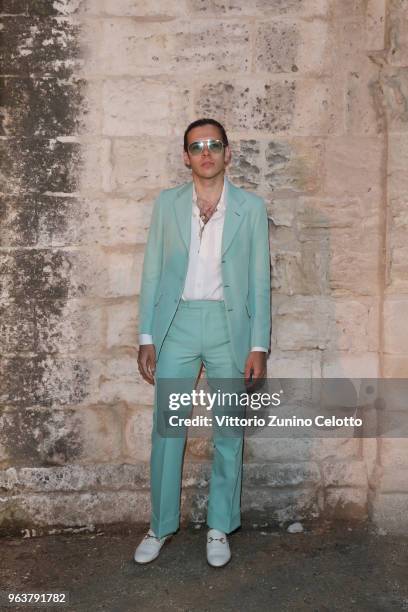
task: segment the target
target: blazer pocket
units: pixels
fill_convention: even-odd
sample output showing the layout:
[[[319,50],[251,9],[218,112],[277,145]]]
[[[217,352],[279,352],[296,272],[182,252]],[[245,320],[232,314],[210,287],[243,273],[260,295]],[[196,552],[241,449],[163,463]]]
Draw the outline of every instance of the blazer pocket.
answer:
[[[160,293],[156,299],[154,303],[154,307],[157,306],[160,301],[161,297],[162,297],[162,293]]]

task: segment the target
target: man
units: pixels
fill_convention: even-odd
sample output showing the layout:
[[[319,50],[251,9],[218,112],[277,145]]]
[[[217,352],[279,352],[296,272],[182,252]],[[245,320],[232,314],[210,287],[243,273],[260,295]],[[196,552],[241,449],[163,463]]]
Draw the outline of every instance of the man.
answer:
[[[191,381],[192,388],[203,362],[208,380],[217,379],[244,380],[249,384],[265,377],[270,338],[270,264],[267,214],[263,199],[233,185],[224,175],[232,154],[224,127],[214,119],[200,119],[187,126],[184,137],[184,163],[192,170],[192,181],[180,186],[162,191],[154,204],[143,266],[139,312],[140,346],[138,360],[139,372],[148,383],[156,384],[152,434],[151,467],[151,497],[152,507],[150,529],[135,551],[134,560],[140,563],[150,562],[158,556],[162,546],[179,527],[181,474],[185,437],[160,436],[158,424],[163,410],[157,394],[157,382],[162,379],[181,379]],[[213,437],[214,449],[207,517],[208,531],[206,551],[208,563],[216,568],[225,565],[231,557],[227,534],[240,527],[240,496],[241,492],[243,440],[242,436]]]

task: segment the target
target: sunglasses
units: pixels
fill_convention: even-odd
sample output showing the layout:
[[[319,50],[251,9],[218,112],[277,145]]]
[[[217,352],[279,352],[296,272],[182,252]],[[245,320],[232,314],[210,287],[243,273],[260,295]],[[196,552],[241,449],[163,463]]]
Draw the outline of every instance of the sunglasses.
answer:
[[[204,150],[206,144],[209,152],[217,154],[221,153],[223,149],[226,145],[220,140],[216,139],[207,139],[193,142],[188,145],[188,150],[192,156],[201,154]]]

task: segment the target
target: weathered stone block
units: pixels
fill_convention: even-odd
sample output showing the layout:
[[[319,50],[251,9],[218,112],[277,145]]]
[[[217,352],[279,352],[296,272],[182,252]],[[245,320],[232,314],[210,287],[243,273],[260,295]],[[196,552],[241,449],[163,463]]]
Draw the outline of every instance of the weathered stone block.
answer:
[[[51,16],[67,15],[88,12],[92,6],[92,12],[95,12],[96,7],[102,5],[103,0],[56,0],[52,2],[48,0],[2,0],[2,4],[1,9],[3,13],[17,15],[21,14],[32,15],[37,15],[42,17]]]
[[[105,253],[105,257],[106,273],[104,287],[99,283],[95,286],[95,290],[108,297],[121,297],[132,296],[138,293],[141,281],[141,277],[143,253],[143,249],[137,250],[133,248],[123,247],[123,249],[118,248]]]
[[[133,462],[138,462],[140,461],[149,463],[151,446],[151,436],[153,413],[153,406],[130,406],[127,408],[124,427],[123,453]]]
[[[100,405],[88,406],[81,409],[79,418],[81,422],[81,442],[80,459],[83,461],[96,463],[109,461],[109,463],[119,462],[122,458],[122,438],[124,414],[126,408],[124,403],[120,401],[116,401],[110,405]]]
[[[164,5],[162,0],[149,0],[149,4],[142,0],[123,0],[119,3],[115,0],[94,0],[101,4],[103,8],[103,12],[110,15],[127,16],[131,16],[137,19],[138,17],[142,22],[157,21],[169,21],[177,16],[185,16],[187,12],[186,0],[167,0]]]
[[[327,463],[334,463],[338,461],[343,461],[352,464],[359,459],[361,452],[361,440],[358,438],[331,438],[317,438],[313,440],[313,443],[310,447],[310,456],[313,461],[327,461]]]
[[[396,67],[383,70],[381,81],[381,85],[384,98],[384,103],[387,119],[388,131],[393,132],[406,131],[408,123],[408,112],[407,108],[408,90],[408,68],[404,67],[400,68]]]
[[[36,494],[8,497],[1,497],[0,502],[1,508],[0,523],[1,531],[6,532],[12,527],[17,526],[21,528],[39,527],[46,530],[54,526],[62,531],[66,528],[75,528],[84,527],[93,531],[96,525],[124,522],[134,522],[147,521],[150,515],[150,495],[148,491],[134,491],[92,492],[71,494],[57,493],[53,495],[45,494]]]
[[[7,75],[13,75],[28,76],[33,73],[40,75],[51,72],[55,76],[57,75],[62,78],[70,76],[73,72],[80,69],[82,62],[79,42],[80,30],[80,25],[70,20],[51,17],[45,19],[31,15],[29,16],[9,16],[3,17],[3,38],[0,53],[0,60],[2,65],[7,67]]]
[[[153,145],[151,153],[157,163],[161,158],[161,152],[167,144],[167,139],[182,131],[188,123],[188,114],[190,94],[190,88],[180,83],[149,79],[124,77],[112,79],[105,79],[103,89],[103,110],[104,114],[103,135],[117,137],[137,136],[137,145],[147,147],[148,143]],[[141,134],[160,137],[156,142],[150,143],[145,137],[141,139]],[[180,147],[182,142],[180,137]]]
[[[70,352],[77,353],[84,352],[88,355],[98,355],[103,346],[103,335],[104,323],[102,306],[79,299],[64,301],[55,301],[51,304],[44,301],[40,301],[34,304],[37,339],[36,350],[43,352]]]
[[[267,363],[267,367],[268,377],[298,378],[321,377],[321,351],[315,351],[311,350],[303,351],[282,351],[277,348],[272,347],[272,351]]]
[[[1,288],[2,299],[10,299],[65,300],[70,297],[81,297],[85,292],[85,284],[81,276],[81,270],[86,273],[87,268],[90,277],[90,264],[85,254],[78,251],[72,251],[60,249],[33,249],[29,250],[17,249],[0,255],[0,270],[3,281]]]
[[[200,116],[215,116],[227,125],[230,130],[265,130],[271,132],[286,132],[292,124],[295,106],[296,92],[296,82],[288,80],[281,82],[263,82],[259,80],[246,79],[244,82],[217,81],[207,82],[197,89],[195,96],[195,104],[196,114]]]
[[[16,465],[63,465],[70,462],[83,461],[107,461],[113,462],[121,459],[121,444],[123,412],[121,405],[115,406],[92,406],[84,407],[79,411],[67,409],[63,411],[57,410],[51,415],[49,410],[44,408],[35,409],[31,408],[26,409],[24,413],[14,412],[9,412],[3,415],[4,445],[8,452],[9,462],[13,461]]]
[[[223,0],[187,0],[189,10],[193,15],[206,16],[212,17],[221,14],[243,16],[262,16],[294,14],[313,16],[325,16],[328,10],[328,4],[326,0],[259,0],[249,3],[244,0],[229,0],[226,2]]]
[[[386,129],[382,104],[382,95],[380,83],[380,70],[378,66],[367,57],[362,56],[358,62],[358,66],[351,66],[346,76],[344,85],[346,94],[345,119],[346,132],[356,137],[360,134],[363,136],[373,136],[384,133]]]
[[[296,224],[298,231],[298,235],[301,242],[314,239],[321,240],[323,237],[330,241],[331,228],[350,229],[356,226],[356,222],[362,222],[364,218],[363,207],[361,202],[358,198],[320,197],[315,197],[303,196],[298,201],[297,207]]]
[[[400,299],[396,298],[389,298],[385,301],[384,310],[384,351],[394,354],[398,353],[403,354],[407,352],[408,340],[408,321],[406,316],[408,303],[408,298],[401,297]]]
[[[142,379],[138,371],[137,361],[135,352],[132,350],[132,355],[126,355],[122,357],[112,357],[104,364],[99,381],[99,402],[114,403],[124,401],[132,404],[153,405],[154,393],[154,388]]]
[[[308,242],[303,244],[300,251],[293,251],[282,248],[276,253],[271,253],[271,262],[273,271],[272,288],[272,293],[280,293],[286,295],[294,295],[299,293],[305,295],[309,295],[324,294],[327,289],[327,276],[326,274],[327,266],[324,248],[322,254],[317,251],[315,243]],[[279,241],[275,239],[275,244],[278,245]]]
[[[361,488],[337,487],[327,489],[325,492],[324,513],[327,518],[342,520],[363,520],[367,518],[368,514],[368,510],[367,489]]]
[[[225,21],[207,22],[199,20],[171,20],[164,23],[145,21],[137,21],[133,18],[128,20],[103,20],[100,34],[101,38],[100,46],[96,48],[97,56],[92,60],[98,73],[108,75],[147,75],[175,73],[183,75],[187,72],[195,74],[212,70],[226,72],[235,71],[244,72],[250,70],[250,42],[248,25],[242,22]],[[114,54],[111,49],[112,39],[117,46]]]
[[[389,2],[388,13],[390,22],[389,27],[390,45],[387,59],[389,64],[397,66],[407,66],[408,62],[408,33],[408,8],[406,2],[403,0],[392,0]]]
[[[316,137],[330,135],[343,134],[344,130],[344,102],[342,97],[338,95],[332,79],[325,76],[318,77],[320,78],[311,77],[296,80],[296,108],[291,129],[291,134],[301,136]]]
[[[2,157],[2,166],[0,172],[0,176],[3,182],[3,191],[8,194],[20,196],[23,192],[41,192],[42,194],[50,192],[68,193],[75,192],[78,188],[78,176],[82,161],[81,156],[81,149],[79,143],[72,141],[67,142],[56,139],[32,138],[28,139],[15,137],[0,141],[0,153]]]
[[[254,139],[249,140],[229,141],[230,147],[232,151],[232,159],[228,169],[228,176],[236,185],[255,192],[263,184],[262,177],[262,171],[263,161],[261,158],[261,152],[262,144],[258,141]]]
[[[23,199],[27,200],[27,208],[31,209],[35,203],[34,209],[36,216],[36,222],[34,226],[36,229],[36,243],[38,247],[61,247],[78,244],[91,241],[90,233],[86,234],[85,232],[90,220],[90,213],[85,199],[78,197],[61,197],[50,194],[36,198],[33,203],[32,196],[27,196]],[[29,201],[31,198],[31,205]]]
[[[338,19],[342,17],[360,16],[364,15],[366,8],[367,0],[335,0],[332,4],[332,8],[333,16]]]
[[[385,468],[392,470],[393,469],[403,469],[407,470],[408,466],[408,439],[400,437],[401,438],[394,437],[392,438],[383,438],[381,441],[381,465]]]
[[[408,377],[408,353],[404,355],[384,355],[384,364],[384,377],[404,378]]]
[[[265,155],[266,164],[265,173],[265,184],[272,191],[281,191],[287,193],[312,193],[318,191],[322,183],[323,146],[321,142],[308,139],[292,139],[288,141],[271,141],[266,144]]]
[[[121,300],[117,303],[109,304],[105,305],[106,329],[106,346],[107,350],[123,349],[127,350],[130,348],[134,349],[138,342],[138,308],[136,299],[129,300]]]
[[[255,463],[251,462],[244,465],[244,477],[246,486],[259,487],[274,487],[279,488],[320,485],[321,481],[321,476],[317,464],[309,462],[299,463]]]
[[[5,195],[0,198],[0,220],[1,224],[0,247],[8,247],[27,246],[35,244],[38,236],[37,207],[37,196],[9,196]]]
[[[320,515],[317,492],[314,487],[277,491],[276,489],[256,487],[256,490],[251,487],[247,487],[243,489],[242,498],[242,511],[250,513],[266,513],[271,524],[275,521],[284,522],[291,520],[298,520],[315,518]]]
[[[297,210],[299,199],[296,197],[285,197],[274,197],[271,201],[267,202],[268,215],[274,226],[277,227],[281,226],[289,228],[293,226],[297,215]]]
[[[112,176],[112,151],[113,145],[111,140],[106,138],[100,138],[92,142],[84,143],[81,148],[82,158],[82,169],[80,179],[80,192],[87,196],[91,197],[102,192],[110,192],[115,189]]]
[[[310,461],[311,451],[313,444],[312,439],[300,438],[289,438],[285,439],[281,438],[264,438],[252,436],[247,436],[245,440],[245,450],[247,465],[254,460],[256,466],[265,462],[281,462],[285,463],[292,462],[306,462]]]
[[[85,130],[86,125],[85,120],[87,101],[83,94],[84,81],[79,79],[75,80],[65,80],[52,77],[40,78],[33,76],[29,78],[0,78],[0,85],[3,92],[2,97],[2,103],[1,130],[3,135],[32,137],[37,136],[56,137],[62,135],[72,135]]]
[[[296,21],[290,22],[284,21],[262,22],[257,26],[255,42],[255,70],[261,72],[265,71],[275,73],[320,72],[328,68],[328,58],[330,58],[330,48],[328,41],[327,23],[318,20],[310,22]]]
[[[376,331],[370,327],[369,306],[364,300],[357,301],[351,300],[333,300],[331,303],[332,308],[329,315],[330,319],[328,346],[329,350],[345,350],[356,351],[375,350],[373,344],[375,337],[370,344],[371,332]]]
[[[386,467],[378,467],[377,471],[375,484],[377,489],[381,491],[381,494],[395,494],[408,493],[408,474],[407,469],[402,467],[396,468],[396,466],[390,466]]]
[[[385,46],[385,34],[386,12],[387,3],[386,0],[368,0],[366,14],[366,48],[369,50],[382,50]]]
[[[28,407],[23,411],[4,411],[1,417],[2,441],[8,456],[8,464],[24,466],[31,465],[60,465],[77,460],[81,453],[82,447],[82,441],[81,420],[74,410],[59,411],[44,407],[37,409]]]
[[[146,137],[142,142],[138,139],[119,139],[114,141],[113,148],[113,162],[112,179],[115,191],[132,196],[135,191],[139,192],[141,188],[148,188],[153,189],[163,184],[167,175],[166,168],[166,144],[163,139],[154,139]]]
[[[277,345],[280,350],[324,349],[327,345],[328,341],[330,303],[326,299],[322,298],[293,297],[279,305],[275,319]]]
[[[33,405],[56,406],[60,405],[80,403],[87,397],[91,376],[89,363],[85,359],[65,356],[62,358],[49,354],[40,353],[34,357],[15,356],[1,359],[0,401],[11,406],[27,407]]]
[[[112,491],[123,489],[136,490],[148,488],[148,468],[146,464],[141,462],[134,465],[123,463],[117,464],[113,463],[107,464],[93,464],[84,465],[72,464],[63,466],[10,468],[0,472],[0,489],[4,492],[16,494],[29,492],[38,493],[65,492],[79,492],[100,487],[101,490]]]
[[[19,300],[11,299],[0,302],[0,333],[2,354],[4,355],[18,351],[34,351],[36,346],[36,311],[34,303],[25,299]]]
[[[334,461],[331,459],[322,463],[322,470],[324,486],[337,487],[354,487],[363,489],[367,489],[368,485],[368,478],[365,463],[362,461],[343,461]]]
[[[369,137],[350,137],[328,138],[326,146],[326,193],[331,195],[353,199],[359,195],[363,196],[370,192],[371,196],[381,197],[381,182],[383,158],[383,144],[381,138]]]
[[[322,376],[325,378],[377,378],[379,375],[379,358],[376,352],[353,353],[346,351],[325,351],[322,357]]]
[[[397,535],[398,534],[405,535],[407,530],[408,502],[408,494],[404,493],[379,493],[375,495],[371,505],[372,520],[378,528],[384,529],[388,533]]]
[[[347,231],[341,229],[333,228],[329,236],[329,267],[327,271],[330,289],[335,295],[375,295],[377,291],[378,276],[380,263],[378,257],[381,241],[379,233],[375,231],[367,231],[357,226]]]
[[[156,194],[146,192],[146,190],[141,190],[132,193],[132,198],[110,198],[104,202],[104,219],[99,229],[99,235],[101,240],[104,244],[112,246],[115,245],[136,244],[134,243],[146,244],[148,232],[150,226],[152,210]]]

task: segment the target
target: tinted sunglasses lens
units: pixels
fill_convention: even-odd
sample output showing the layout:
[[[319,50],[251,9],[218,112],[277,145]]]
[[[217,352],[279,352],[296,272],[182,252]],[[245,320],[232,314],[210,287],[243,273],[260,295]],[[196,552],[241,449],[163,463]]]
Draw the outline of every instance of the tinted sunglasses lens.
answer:
[[[209,150],[213,153],[219,153],[221,152],[223,148],[223,144],[222,142],[218,140],[213,140],[215,141],[209,141],[208,146]]]
[[[201,154],[204,148],[204,143],[199,141],[198,141],[190,144],[188,148],[189,152],[193,155],[196,155]]]

